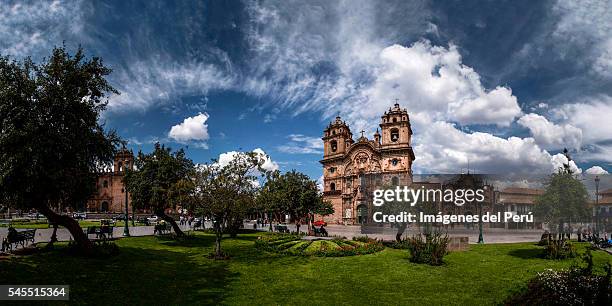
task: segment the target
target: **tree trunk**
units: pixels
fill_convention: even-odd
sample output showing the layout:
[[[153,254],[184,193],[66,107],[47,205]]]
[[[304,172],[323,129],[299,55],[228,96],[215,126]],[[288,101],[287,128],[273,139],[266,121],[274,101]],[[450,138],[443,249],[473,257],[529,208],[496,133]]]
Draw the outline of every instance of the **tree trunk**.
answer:
[[[177,236],[184,236],[184,234],[183,232],[177,224],[175,220],[171,217],[165,214],[166,213],[162,210],[160,211],[156,211],[156,215],[166,222],[170,223]]]
[[[299,236],[300,230],[300,222],[298,222],[300,221],[296,222],[296,231]]]
[[[46,248],[50,249],[53,247],[54,243],[58,241],[57,238],[57,233],[58,225],[56,224],[54,224],[53,229],[52,236],[51,234],[50,240],[46,246]]]
[[[86,255],[91,255],[93,252],[93,245],[81,228],[76,220],[67,216],[58,214],[53,211],[45,205],[41,206],[38,210],[52,223],[63,226],[70,232],[80,250]]]
[[[221,227],[221,223],[216,220],[214,221],[213,222],[213,226],[215,234],[215,259],[219,259],[223,258],[222,253],[221,246],[221,242],[223,234],[222,228]]]
[[[271,232],[273,231],[272,220],[272,213],[268,213],[269,229],[270,233]]]
[[[401,242],[401,237],[406,229],[407,227],[407,223],[400,223],[400,224],[397,231],[396,236],[395,238],[397,242]]]

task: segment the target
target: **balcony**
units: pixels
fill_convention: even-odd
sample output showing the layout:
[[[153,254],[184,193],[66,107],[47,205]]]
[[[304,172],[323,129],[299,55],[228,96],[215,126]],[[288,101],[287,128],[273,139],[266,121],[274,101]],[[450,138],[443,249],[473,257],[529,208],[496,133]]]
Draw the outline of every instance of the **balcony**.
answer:
[[[334,196],[341,195],[341,190],[334,190],[332,191],[324,191],[323,195],[326,196]]]

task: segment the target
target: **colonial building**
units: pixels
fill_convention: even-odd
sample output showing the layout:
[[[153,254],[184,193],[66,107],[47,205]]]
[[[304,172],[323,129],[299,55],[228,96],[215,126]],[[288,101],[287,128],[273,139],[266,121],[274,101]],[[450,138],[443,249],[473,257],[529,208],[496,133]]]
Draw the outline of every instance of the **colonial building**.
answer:
[[[86,205],[89,212],[105,212],[120,213],[125,212],[125,202],[128,201],[128,211],[132,212],[131,202],[128,195],[127,200],[123,182],[125,170],[133,168],[134,159],[133,152],[124,148],[115,155],[112,169],[99,174],[96,183],[96,190]]]
[[[377,129],[372,139],[365,138],[363,130],[357,141],[353,140],[353,135],[349,127],[339,116],[327,126],[322,139],[324,143],[324,158],[320,161],[323,166],[324,199],[331,202],[334,208],[334,214],[324,218],[329,222],[349,224],[362,223],[368,222],[371,212],[367,204],[370,193],[369,186],[394,185],[409,185],[412,181],[412,164],[415,158],[411,145],[412,132],[408,112],[396,103],[394,107],[385,112],[379,125],[381,131]]]
[[[508,187],[498,192],[496,204],[500,212],[509,212],[522,215],[532,212],[537,197],[543,194],[544,190],[540,189],[530,188]],[[540,222],[529,223],[525,222],[511,222],[509,223],[502,223],[505,229],[527,229],[542,228],[542,223]]]

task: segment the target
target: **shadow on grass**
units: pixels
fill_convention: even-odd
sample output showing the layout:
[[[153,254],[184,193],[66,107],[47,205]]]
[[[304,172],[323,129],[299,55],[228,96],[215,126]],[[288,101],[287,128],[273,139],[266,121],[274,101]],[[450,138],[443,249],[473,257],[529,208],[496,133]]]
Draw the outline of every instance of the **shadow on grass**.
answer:
[[[514,257],[520,258],[523,259],[541,259],[543,254],[543,250],[541,249],[536,248],[533,248],[529,249],[514,249],[509,251],[508,254]]]
[[[230,271],[227,263],[219,261],[211,261],[195,254],[171,250],[149,249],[130,247],[121,247],[119,255],[106,259],[93,259],[71,256],[63,249],[43,254],[18,258],[0,262],[0,273],[3,284],[70,284],[70,299],[73,304],[109,304],[120,301],[120,304],[162,304],[166,305],[189,304],[220,304],[224,299],[229,289],[229,284],[240,275]]]

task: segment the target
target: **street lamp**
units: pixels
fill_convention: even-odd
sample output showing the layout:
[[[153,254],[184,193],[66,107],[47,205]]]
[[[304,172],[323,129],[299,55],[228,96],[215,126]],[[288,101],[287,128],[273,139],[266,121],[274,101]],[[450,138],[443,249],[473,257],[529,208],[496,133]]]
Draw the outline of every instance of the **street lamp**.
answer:
[[[128,212],[129,214],[128,207],[128,193],[126,189],[124,187],[122,191],[123,191],[125,195],[125,210],[124,227],[124,231],[123,236],[126,237],[130,237],[129,227],[128,222]]]
[[[483,207],[482,202],[479,202],[480,213],[479,222],[479,231],[478,244],[484,244],[483,231],[483,220],[482,222],[483,214]],[[487,190],[487,186],[486,185],[482,188],[486,190]]]
[[[595,200],[596,214],[596,231],[599,235],[600,225],[599,227],[600,219],[600,209],[598,205],[598,190],[600,179],[598,176],[595,176],[595,180],[594,178],[596,190],[595,196],[596,196]]]

